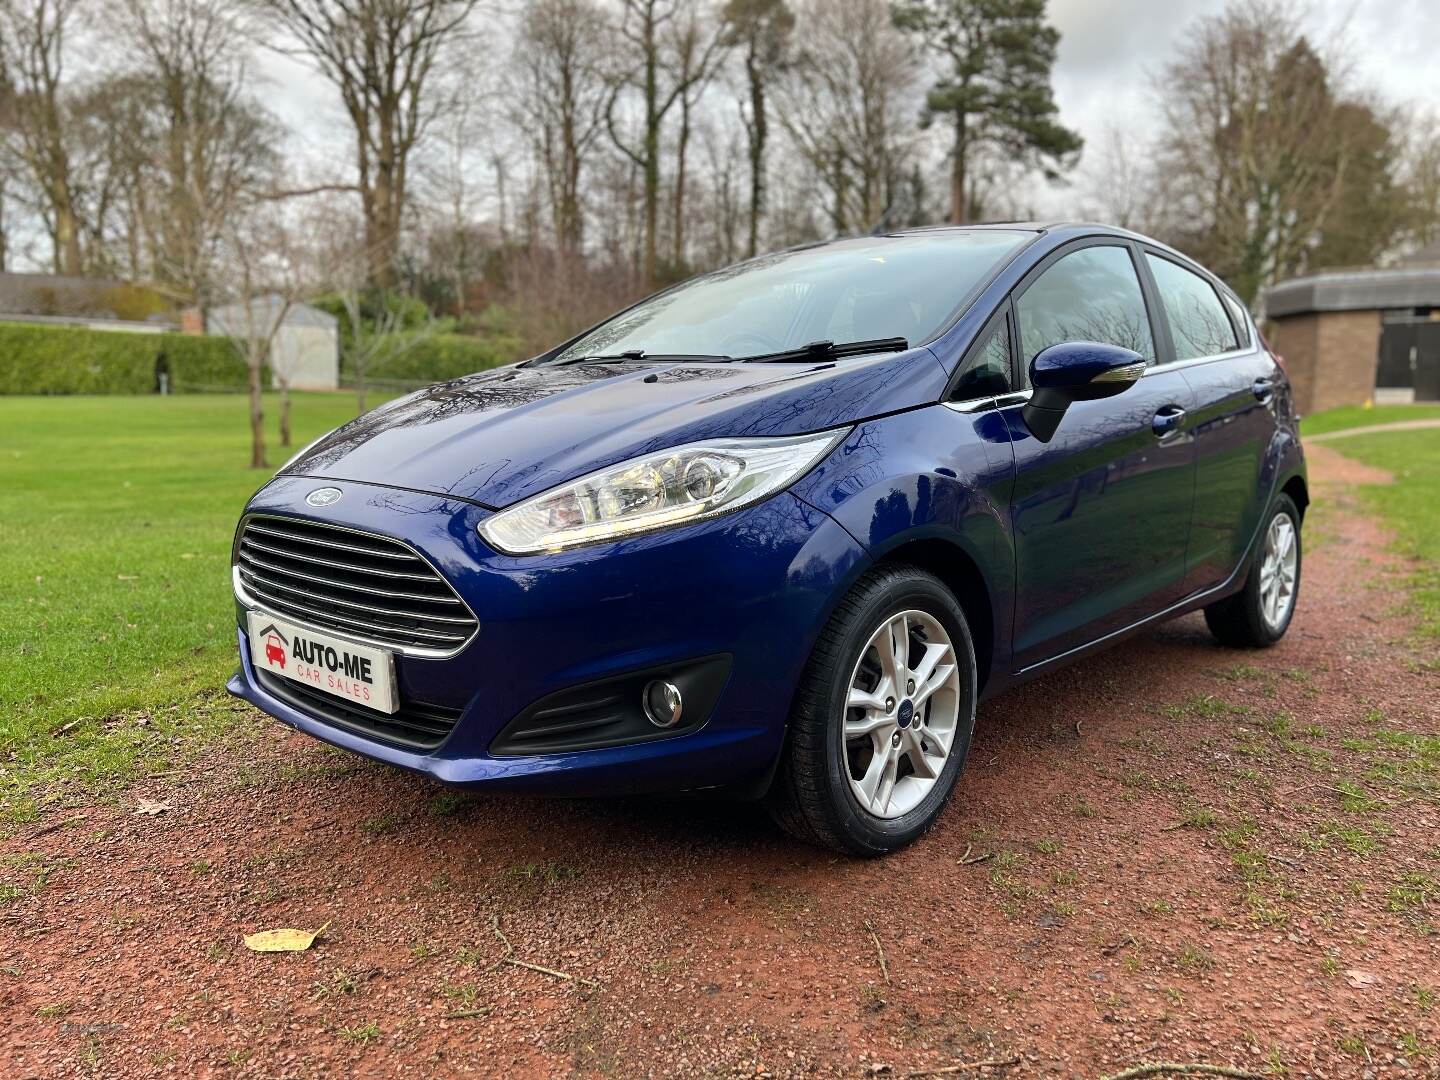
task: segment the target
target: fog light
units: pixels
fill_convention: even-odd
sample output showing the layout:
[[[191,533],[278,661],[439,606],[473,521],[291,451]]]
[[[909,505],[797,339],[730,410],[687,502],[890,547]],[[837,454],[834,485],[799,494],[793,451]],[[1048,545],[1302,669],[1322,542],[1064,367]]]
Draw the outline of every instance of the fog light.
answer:
[[[654,680],[647,684],[643,692],[643,706],[646,716],[656,727],[667,728],[675,726],[680,720],[682,712],[682,697],[680,691],[673,683],[662,680]]]

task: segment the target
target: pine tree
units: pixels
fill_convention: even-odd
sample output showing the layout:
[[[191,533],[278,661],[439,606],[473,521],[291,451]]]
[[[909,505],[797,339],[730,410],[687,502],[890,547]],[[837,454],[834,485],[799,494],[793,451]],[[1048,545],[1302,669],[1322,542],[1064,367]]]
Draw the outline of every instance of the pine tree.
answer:
[[[958,223],[969,220],[977,208],[972,172],[976,154],[988,148],[1010,161],[1037,168],[1052,180],[1077,157],[1082,144],[1080,135],[1059,123],[1050,80],[1060,35],[1045,20],[1045,0],[904,0],[895,7],[896,24],[917,37],[929,51],[941,58],[948,67],[928,92],[925,107],[925,121],[946,120],[953,126],[951,177],[951,220]]]

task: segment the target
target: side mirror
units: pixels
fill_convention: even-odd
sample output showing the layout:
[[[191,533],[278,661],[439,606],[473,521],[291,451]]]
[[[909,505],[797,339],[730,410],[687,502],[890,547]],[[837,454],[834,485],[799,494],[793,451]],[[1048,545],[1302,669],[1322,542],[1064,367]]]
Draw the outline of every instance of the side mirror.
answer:
[[[1144,373],[1148,362],[1136,352],[1113,345],[1093,342],[1066,342],[1051,346],[1037,355],[1030,364],[1030,379],[1033,390],[1032,397],[1022,410],[1022,417],[1032,434],[1043,443],[1051,440],[1067,408],[1074,402],[1107,398],[1122,392],[1134,384]]]

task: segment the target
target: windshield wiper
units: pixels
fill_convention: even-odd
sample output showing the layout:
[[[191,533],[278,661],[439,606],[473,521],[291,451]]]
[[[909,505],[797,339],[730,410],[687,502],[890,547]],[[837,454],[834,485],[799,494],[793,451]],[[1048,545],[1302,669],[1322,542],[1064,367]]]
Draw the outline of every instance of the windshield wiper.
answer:
[[[712,354],[650,354],[641,349],[627,350],[618,354],[604,354],[580,356],[554,361],[550,366],[565,366],[589,363],[661,362],[665,363],[710,362],[734,362],[734,358],[726,355]]]
[[[789,362],[801,362],[809,360],[824,360],[879,353],[905,351],[909,346],[907,339],[900,337],[892,337],[837,344],[829,340],[819,340],[798,348],[771,353],[745,357],[743,362],[756,363]]]

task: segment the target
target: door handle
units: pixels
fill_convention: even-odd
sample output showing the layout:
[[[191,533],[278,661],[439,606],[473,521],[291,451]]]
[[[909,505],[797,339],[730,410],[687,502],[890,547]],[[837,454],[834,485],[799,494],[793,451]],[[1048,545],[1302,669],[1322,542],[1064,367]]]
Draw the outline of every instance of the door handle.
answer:
[[[1274,392],[1274,380],[1262,377],[1254,381],[1251,389],[1256,399],[1262,403],[1268,403],[1273,396]]]
[[[1171,404],[1164,407],[1157,411],[1152,419],[1152,430],[1155,435],[1162,439],[1176,432],[1182,423],[1186,415],[1186,410],[1177,405]]]

